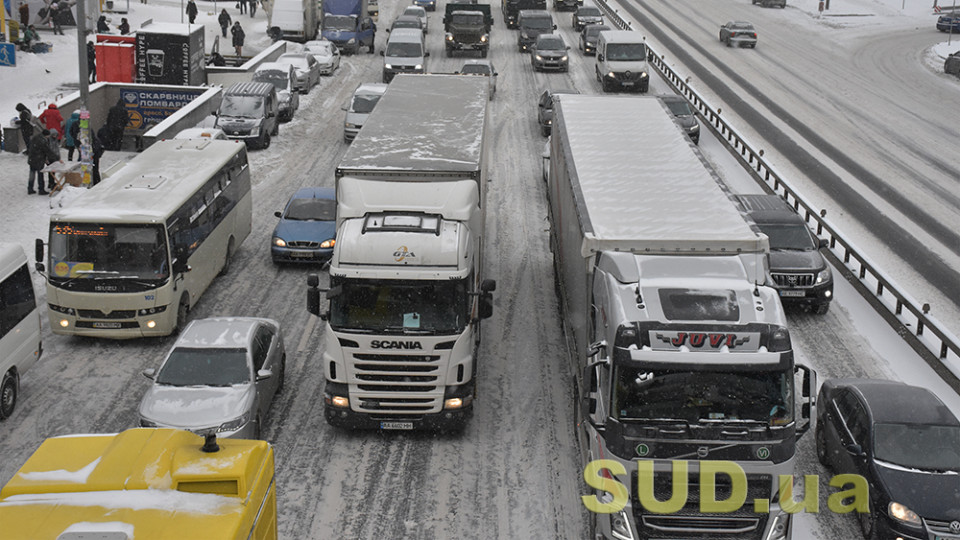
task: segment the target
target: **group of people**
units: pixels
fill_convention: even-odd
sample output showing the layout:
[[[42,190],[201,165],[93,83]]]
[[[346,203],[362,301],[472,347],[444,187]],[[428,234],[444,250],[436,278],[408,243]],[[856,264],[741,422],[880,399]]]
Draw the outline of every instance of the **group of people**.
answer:
[[[61,155],[61,145],[68,150],[67,161],[73,161],[75,151],[79,160],[81,143],[80,128],[80,111],[74,111],[68,119],[64,120],[56,104],[51,104],[36,118],[24,104],[18,103],[15,108],[19,112],[18,123],[25,144],[30,172],[28,178],[27,193],[45,195],[57,184],[54,175],[48,172],[47,185],[45,190],[42,170],[50,164],[64,162]],[[116,104],[109,109],[105,123],[91,138],[92,184],[96,186],[101,180],[99,168],[101,158],[106,150],[121,150],[124,129],[129,120],[129,114],[120,99]]]
[[[110,33],[110,28],[107,19],[105,15],[100,15],[97,21],[97,33],[102,34]],[[128,20],[124,16],[117,28],[121,35],[126,35],[130,33],[131,29]]]

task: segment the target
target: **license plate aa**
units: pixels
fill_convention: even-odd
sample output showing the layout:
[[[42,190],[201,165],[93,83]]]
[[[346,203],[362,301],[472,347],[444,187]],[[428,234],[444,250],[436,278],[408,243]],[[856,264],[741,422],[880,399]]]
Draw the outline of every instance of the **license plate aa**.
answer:
[[[413,430],[413,422],[383,421],[380,424],[380,428],[384,430]]]
[[[780,296],[785,297],[801,297],[805,296],[805,291],[799,290],[780,290]]]
[[[292,253],[291,251],[291,256],[297,258],[310,258],[314,256],[313,252],[307,251],[293,251]]]
[[[634,85],[634,82],[630,81],[623,81],[625,82],[621,82],[621,85],[625,87]]]
[[[91,324],[95,328],[114,329],[121,328],[121,323],[117,322],[95,322]]]

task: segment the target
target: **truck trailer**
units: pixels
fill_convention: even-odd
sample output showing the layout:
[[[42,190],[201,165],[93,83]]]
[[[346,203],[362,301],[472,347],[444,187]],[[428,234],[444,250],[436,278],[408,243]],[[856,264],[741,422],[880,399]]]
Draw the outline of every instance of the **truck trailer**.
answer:
[[[318,2],[314,0],[274,0],[272,7],[271,24],[275,27],[279,28],[283,39],[304,43],[304,42],[316,39],[319,25],[318,12]]]
[[[591,538],[648,539],[648,538],[775,539],[791,538],[791,517],[779,504],[781,482],[788,477],[792,488],[796,441],[809,427],[816,373],[795,363],[786,319],[776,291],[770,287],[767,267],[768,242],[733,199],[659,99],[558,94],[555,98],[548,183],[551,249],[574,370],[577,372],[577,432],[587,466],[583,477],[592,489],[584,503],[594,511]],[[721,509],[701,507],[701,502],[745,499],[749,506]],[[649,497],[660,501],[686,492],[687,497],[664,513]],[[626,490],[619,499],[606,488],[619,481]],[[717,466],[735,465],[734,474],[713,474]],[[805,403],[800,404],[793,390],[800,378]],[[604,509],[585,502],[609,503]],[[759,499],[767,510],[754,506]]]
[[[475,393],[481,319],[491,316],[494,281],[484,278],[483,249],[489,145],[486,81],[478,77],[400,74],[393,80],[335,170],[338,209],[336,240],[329,270],[328,310],[321,312],[318,276],[309,276],[308,310],[325,320],[322,364],[326,374],[325,417],[333,425],[353,428],[457,430],[463,426],[471,414]]]

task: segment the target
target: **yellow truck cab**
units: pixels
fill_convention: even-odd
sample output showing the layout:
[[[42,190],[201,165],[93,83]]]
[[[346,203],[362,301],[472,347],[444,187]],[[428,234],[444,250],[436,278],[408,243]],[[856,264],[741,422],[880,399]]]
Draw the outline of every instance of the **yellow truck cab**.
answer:
[[[46,439],[0,492],[0,540],[77,540],[83,538],[119,540],[192,539],[216,540],[237,539],[277,539],[276,487],[274,481],[274,456],[272,447],[264,441],[205,438],[189,432],[171,429],[131,429],[118,434],[65,436]]]

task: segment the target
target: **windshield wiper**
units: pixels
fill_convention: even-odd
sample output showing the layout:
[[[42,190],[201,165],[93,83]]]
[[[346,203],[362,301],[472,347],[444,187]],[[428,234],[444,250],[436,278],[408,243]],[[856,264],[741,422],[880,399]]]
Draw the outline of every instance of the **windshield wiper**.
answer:
[[[332,327],[332,329],[337,332],[359,333],[368,334],[372,334],[377,331],[373,329],[363,328],[341,327],[343,326]]]
[[[426,329],[412,328],[392,326],[390,327],[385,327],[384,331],[392,333],[398,333],[416,335],[427,335],[434,334],[436,331]]]

